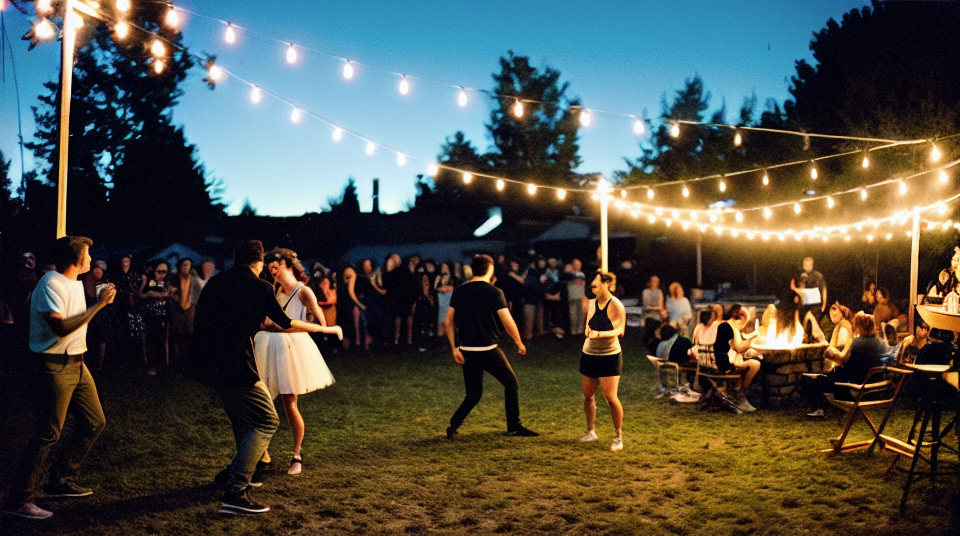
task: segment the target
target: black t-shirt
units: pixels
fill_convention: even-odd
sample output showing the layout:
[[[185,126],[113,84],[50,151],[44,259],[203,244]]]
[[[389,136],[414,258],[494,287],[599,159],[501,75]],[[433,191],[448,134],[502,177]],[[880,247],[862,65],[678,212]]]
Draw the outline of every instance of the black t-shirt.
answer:
[[[196,307],[193,335],[185,368],[187,376],[214,389],[245,387],[252,385],[260,380],[253,351],[252,339],[267,316],[280,327],[286,329],[291,327],[291,322],[276,299],[271,284],[257,278],[248,267],[235,267],[214,277],[206,284]]]
[[[722,372],[728,371],[731,367],[729,359],[729,351],[731,347],[730,343],[734,336],[733,328],[729,322],[722,322],[717,329],[717,333],[716,340],[714,344],[715,361],[718,369]]]
[[[459,346],[474,347],[485,347],[497,344],[502,326],[497,312],[508,307],[502,291],[494,286],[483,281],[471,281],[456,288],[451,297],[450,308],[454,310],[454,322],[459,340]]]

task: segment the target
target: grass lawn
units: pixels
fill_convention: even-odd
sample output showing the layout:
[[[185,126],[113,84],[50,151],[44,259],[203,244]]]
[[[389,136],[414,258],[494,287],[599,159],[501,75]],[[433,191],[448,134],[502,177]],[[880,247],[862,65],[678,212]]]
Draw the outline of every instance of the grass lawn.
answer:
[[[528,356],[517,357],[510,342],[508,352],[520,382],[521,412],[524,424],[542,434],[536,438],[504,438],[503,394],[499,384],[487,375],[485,396],[452,442],[443,435],[450,416],[463,397],[462,375],[446,349],[418,352],[328,356],[337,384],[300,398],[307,425],[304,474],[295,478],[284,475],[291,450],[290,430],[284,419],[271,450],[279,469],[253,497],[274,507],[266,516],[238,517],[217,514],[220,494],[207,485],[233,455],[233,437],[215,395],[173,373],[152,378],[138,371],[105,371],[96,377],[108,424],[85,466],[80,482],[97,490],[91,497],[62,501],[38,499],[38,504],[56,513],[47,522],[3,518],[0,534],[119,535],[164,534],[552,534],[856,535],[959,534],[958,477],[945,474],[933,488],[927,478],[915,484],[905,517],[897,513],[905,475],[898,471],[885,478],[879,475],[893,457],[888,453],[855,453],[833,458],[816,452],[839,432],[839,413],[834,409],[825,421],[806,421],[802,409],[766,410],[740,416],[700,412],[695,405],[674,405],[653,398],[653,369],[635,343],[627,341],[620,396],[625,408],[624,451],[608,451],[612,430],[608,409],[599,395],[598,443],[578,443],[585,429],[580,390],[579,341],[546,339],[530,344]],[[7,375],[2,396],[0,489],[5,489],[32,423],[21,380]],[[902,437],[912,413],[905,409],[897,412],[888,431]],[[945,469],[956,469],[954,454],[944,452]]]

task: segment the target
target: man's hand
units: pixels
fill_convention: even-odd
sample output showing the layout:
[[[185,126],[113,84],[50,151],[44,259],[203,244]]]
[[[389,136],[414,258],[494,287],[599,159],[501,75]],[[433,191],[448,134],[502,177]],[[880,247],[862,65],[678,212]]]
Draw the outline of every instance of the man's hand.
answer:
[[[113,283],[109,283],[102,289],[99,298],[99,303],[101,306],[105,306],[113,302],[116,295],[116,287]]]
[[[465,362],[463,355],[459,348],[454,348],[453,351],[453,356],[456,363],[462,366]]]
[[[522,356],[526,354],[526,349],[525,345],[521,342],[519,343],[518,344],[518,354]]]

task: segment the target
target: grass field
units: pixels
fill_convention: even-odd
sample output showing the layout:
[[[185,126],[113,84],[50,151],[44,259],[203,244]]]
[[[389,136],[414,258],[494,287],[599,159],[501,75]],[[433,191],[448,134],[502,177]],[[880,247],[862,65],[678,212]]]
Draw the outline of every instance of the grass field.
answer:
[[[805,421],[802,409],[765,410],[740,416],[700,412],[695,405],[674,405],[653,398],[653,369],[636,345],[627,341],[620,395],[625,408],[625,450],[614,454],[608,450],[612,429],[608,410],[599,396],[598,443],[578,443],[585,428],[577,367],[579,342],[550,340],[532,342],[527,357],[508,351],[520,381],[523,424],[543,434],[536,438],[504,438],[503,396],[499,384],[487,376],[485,396],[452,442],[444,438],[444,427],[463,396],[462,375],[447,351],[328,356],[337,384],[300,399],[307,424],[304,474],[295,478],[284,475],[291,448],[290,430],[284,421],[271,449],[279,469],[253,497],[274,507],[270,513],[250,518],[217,514],[220,494],[207,485],[233,455],[232,435],[217,399],[207,390],[172,373],[151,378],[139,372],[105,371],[96,378],[109,425],[86,463],[80,483],[96,488],[94,496],[66,501],[37,499],[38,504],[55,512],[54,519],[39,522],[4,518],[0,534],[117,535],[164,534],[517,534],[854,535],[958,534],[958,477],[943,475],[934,488],[926,478],[915,485],[905,517],[897,514],[905,474],[879,475],[893,457],[888,453],[856,453],[832,458],[816,452],[840,431],[835,410],[825,421]],[[4,490],[32,423],[20,379],[8,375],[4,380],[0,483]],[[912,414],[907,409],[896,412],[890,432],[902,435]],[[956,458],[945,453],[946,469],[956,469]]]

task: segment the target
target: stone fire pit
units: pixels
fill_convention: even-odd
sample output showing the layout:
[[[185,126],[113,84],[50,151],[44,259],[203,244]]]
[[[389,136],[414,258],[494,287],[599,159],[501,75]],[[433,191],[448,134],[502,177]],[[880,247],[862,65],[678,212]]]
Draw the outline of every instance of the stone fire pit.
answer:
[[[760,379],[763,390],[762,406],[775,408],[794,404],[799,397],[799,387],[800,379],[804,373],[818,373],[822,371],[823,365],[823,355],[828,343],[820,343],[791,347],[769,347],[757,345],[753,347],[764,356],[761,362]]]

